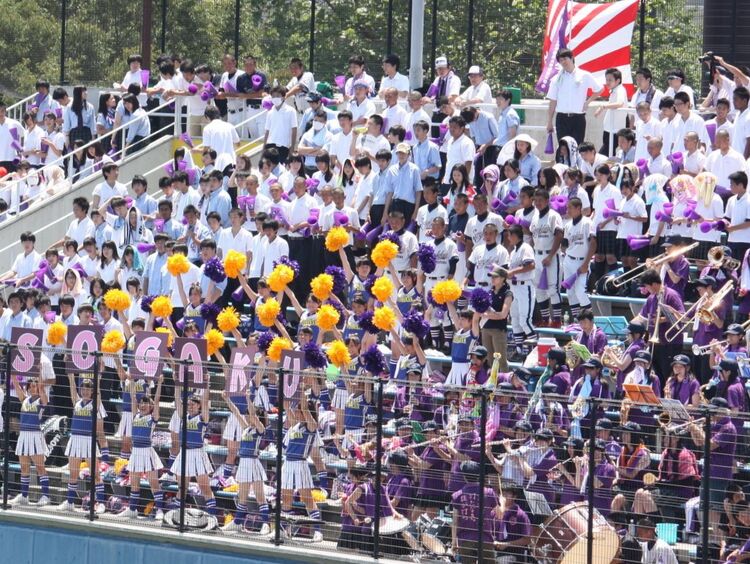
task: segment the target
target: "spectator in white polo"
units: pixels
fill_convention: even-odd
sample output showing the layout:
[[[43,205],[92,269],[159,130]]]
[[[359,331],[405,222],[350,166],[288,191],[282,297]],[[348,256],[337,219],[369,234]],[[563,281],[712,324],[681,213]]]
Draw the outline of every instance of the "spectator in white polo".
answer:
[[[447,193],[451,183],[451,173],[455,165],[465,165],[468,177],[471,178],[472,167],[475,150],[474,142],[465,134],[466,124],[465,120],[459,115],[455,115],[449,119],[449,123],[448,136],[444,144],[446,151],[446,158],[445,173],[442,181],[441,194]]]
[[[430,117],[423,108],[423,99],[421,93],[417,91],[412,91],[408,97],[408,104],[411,111],[408,113],[405,125],[406,133],[405,141],[411,145],[415,145],[417,141],[413,129],[415,124],[420,121],[425,121],[429,123]]]
[[[654,120],[658,122],[660,118],[659,113],[659,105],[664,93],[653,85],[653,76],[650,68],[642,67],[636,72],[635,79],[637,87],[630,101],[630,106],[637,109],[638,105],[644,102],[649,105]],[[634,121],[638,126],[638,118]]]
[[[384,121],[384,130],[388,131],[393,127],[397,125],[405,127],[407,121],[408,115],[405,109],[398,102],[398,92],[394,87],[383,92],[385,107],[382,113]]]
[[[746,171],[747,165],[744,156],[730,146],[730,133],[726,130],[721,130],[716,132],[715,142],[716,150],[712,151],[706,159],[704,166],[705,171],[713,173],[717,178],[717,185],[727,189],[729,188],[729,175],[737,171]]]
[[[479,66],[475,65],[469,68],[468,75],[470,86],[460,95],[456,101],[457,107],[462,107],[479,104],[492,104],[492,93],[490,88],[484,78],[484,72]]]
[[[685,84],[685,73],[680,69],[672,69],[667,72],[667,79],[668,87],[665,91],[664,95],[674,98],[675,94],[679,92],[686,92],[689,96],[692,103],[695,103],[695,94],[692,88]]]
[[[223,170],[227,166],[236,162],[236,149],[240,140],[235,126],[228,122],[221,120],[220,110],[214,106],[210,106],[205,109],[204,115],[208,123],[204,128],[203,135],[203,143],[204,147],[209,147],[218,153],[215,165],[216,169]]]
[[[286,86],[284,97],[289,100],[298,113],[303,113],[308,107],[306,96],[308,92],[315,91],[315,81],[313,73],[305,70],[304,64],[300,58],[292,58],[288,67],[292,77]]]
[[[596,109],[595,116],[598,117],[604,112],[602,146],[599,152],[605,156],[612,157],[618,145],[617,132],[626,126],[626,113],[620,110],[626,107],[627,103],[627,93],[622,83],[622,74],[620,70],[616,68],[608,68],[605,73],[605,79],[606,85],[610,92],[609,98],[607,102]]]
[[[166,99],[177,96],[184,97],[186,102],[187,114],[187,131],[189,135],[199,137],[202,135],[203,127],[206,123],[204,115],[205,110],[209,102],[202,99],[200,95],[203,89],[203,82],[197,75],[195,65],[189,60],[184,60],[180,66],[180,75],[173,77],[174,89],[165,91],[163,95]]]
[[[42,257],[35,249],[36,237],[32,232],[28,231],[21,234],[20,239],[21,245],[23,250],[16,257],[10,270],[0,276],[0,281],[11,280],[16,280],[15,286],[18,287],[24,285],[25,281],[30,279],[37,270]]]
[[[735,88],[733,95],[734,107],[738,114],[734,121],[734,125],[732,135],[732,147],[746,159],[750,157],[750,92],[745,86]]]
[[[674,152],[686,152],[684,141],[685,135],[690,131],[697,133],[702,145],[706,147],[710,147],[711,143],[705,126],[705,122],[700,115],[692,111],[692,102],[687,92],[679,92],[675,94],[674,103],[674,107],[677,114],[675,121],[675,129],[671,151]]]
[[[227,120],[231,125],[236,125],[244,121],[245,100],[238,95],[239,91],[238,80],[244,73],[237,68],[237,62],[234,56],[230,54],[225,54],[222,59],[222,64],[224,69],[219,82],[219,87],[221,91],[220,98],[226,99],[227,109]]]
[[[297,138],[297,115],[293,108],[283,101],[290,96],[286,89],[280,86],[275,86],[270,93],[273,106],[267,113],[264,140],[264,149],[274,147],[278,150],[281,163],[286,163],[288,156],[295,146]]]
[[[409,78],[399,72],[400,64],[400,58],[394,54],[389,54],[382,61],[383,76],[380,83],[380,89],[377,95],[382,98],[385,90],[392,87],[397,89],[400,98],[406,97],[410,89]]]
[[[351,76],[346,80],[344,88],[344,100],[350,100],[354,95],[354,84],[357,82],[363,82],[368,85],[369,93],[375,93],[375,79],[367,73],[365,69],[365,61],[363,55],[351,55],[348,61],[348,66]]]
[[[365,126],[369,118],[376,113],[376,108],[373,102],[368,98],[369,88],[365,82],[354,82],[354,97],[348,101],[348,109],[351,113],[354,127],[358,127]],[[381,94],[384,92],[381,87]]]

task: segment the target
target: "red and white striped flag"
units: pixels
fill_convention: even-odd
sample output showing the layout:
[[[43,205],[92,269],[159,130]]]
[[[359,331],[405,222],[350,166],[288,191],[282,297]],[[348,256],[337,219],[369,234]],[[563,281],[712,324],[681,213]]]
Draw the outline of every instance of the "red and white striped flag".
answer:
[[[574,52],[577,67],[592,73],[599,83],[603,85],[605,69],[616,67],[622,72],[624,85],[631,95],[633,91],[633,80],[630,63],[630,52],[633,32],[638,10],[639,0],[622,0],[614,2],[598,4],[587,4],[565,0],[550,0],[548,10],[542,58],[543,66],[537,86],[538,91],[546,93],[551,80],[560,71],[555,56],[558,49],[566,47]]]

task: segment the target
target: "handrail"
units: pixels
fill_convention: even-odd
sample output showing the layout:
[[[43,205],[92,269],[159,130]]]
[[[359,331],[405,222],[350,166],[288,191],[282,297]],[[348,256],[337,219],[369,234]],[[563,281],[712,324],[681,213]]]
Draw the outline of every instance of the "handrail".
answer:
[[[36,97],[36,92],[22,99],[14,104],[10,106],[6,107],[6,115],[12,119],[19,121],[22,117],[25,110],[26,104]]]

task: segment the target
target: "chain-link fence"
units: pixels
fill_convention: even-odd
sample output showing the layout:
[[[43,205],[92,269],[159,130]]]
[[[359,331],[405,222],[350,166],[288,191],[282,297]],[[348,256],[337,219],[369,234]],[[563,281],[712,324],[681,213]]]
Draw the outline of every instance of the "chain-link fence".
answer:
[[[304,0],[213,0],[201,3],[184,0],[155,0],[125,4],[110,1],[49,0],[37,3],[34,10],[24,11],[24,3],[10,6],[6,22],[17,22],[6,34],[20,39],[3,52],[3,67],[9,70],[6,88],[27,93],[38,76],[45,76],[52,81],[105,85],[123,79],[128,54],[143,51],[155,77],[157,73],[152,62],[162,52],[204,63],[219,71],[223,53],[256,55],[262,69],[284,84],[288,78],[288,61],[297,56],[315,71],[317,79],[327,81],[346,72],[348,56],[362,53],[373,76],[381,78],[380,59],[389,51],[400,55],[404,71],[409,65],[411,2],[407,0],[380,2]],[[511,2],[504,0],[425,0],[423,65],[427,80],[433,74],[432,63],[435,55],[447,54],[462,77],[472,63],[485,67],[491,87],[513,85],[521,88],[525,95],[534,95],[534,85],[538,77],[547,2]],[[699,0],[645,0],[634,30],[632,58],[634,68],[641,62],[650,67],[660,83],[672,67],[685,68],[689,84],[699,85],[701,69],[696,61],[703,49],[703,2]],[[143,29],[143,23],[152,22],[147,31]]]

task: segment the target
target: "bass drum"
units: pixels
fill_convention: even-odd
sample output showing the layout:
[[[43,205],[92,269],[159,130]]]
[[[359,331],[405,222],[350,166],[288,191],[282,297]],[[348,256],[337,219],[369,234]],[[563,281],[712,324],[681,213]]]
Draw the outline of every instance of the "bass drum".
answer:
[[[587,561],[588,506],[586,502],[574,502],[557,511],[545,521],[531,546],[533,556],[539,564],[578,564]],[[615,530],[595,508],[593,514],[593,564],[610,564],[617,554],[620,546],[620,539]]]

